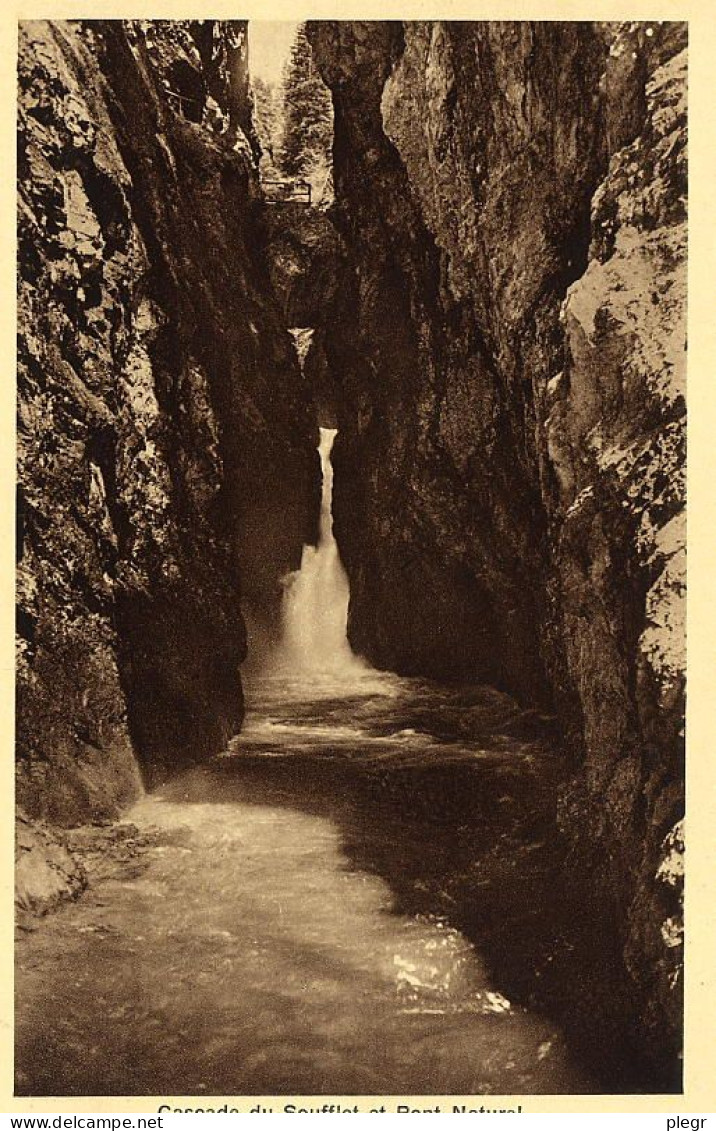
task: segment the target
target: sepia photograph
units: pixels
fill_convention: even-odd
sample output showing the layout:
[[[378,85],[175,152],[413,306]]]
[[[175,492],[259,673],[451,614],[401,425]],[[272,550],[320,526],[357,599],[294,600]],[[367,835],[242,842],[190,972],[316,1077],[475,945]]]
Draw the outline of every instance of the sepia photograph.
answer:
[[[687,23],[678,21],[26,19],[18,25],[15,856],[15,1097],[108,1097],[205,1097],[324,1097],[419,1096],[455,1097],[683,1095],[686,503]]]

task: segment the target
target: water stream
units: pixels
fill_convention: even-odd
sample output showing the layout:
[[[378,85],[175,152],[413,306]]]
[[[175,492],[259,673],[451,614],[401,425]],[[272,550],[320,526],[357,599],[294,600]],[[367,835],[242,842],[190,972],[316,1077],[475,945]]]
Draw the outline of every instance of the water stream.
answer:
[[[319,449],[323,479],[323,484],[318,544],[304,546],[300,569],[287,579],[284,598],[282,644],[271,665],[274,671],[280,672],[282,679],[299,677],[303,686],[308,681],[328,680],[334,687],[336,682],[349,684],[355,678],[360,679],[365,673],[365,665],[351,652],[346,633],[349,592],[348,579],[342,565],[334,535],[332,514],[333,472],[331,453],[337,430],[321,428]]]
[[[18,948],[17,1090],[29,1095],[507,1094],[582,1092],[596,1089],[544,1005],[544,985],[560,945],[552,904],[557,866],[550,841],[556,758],[538,723],[493,689],[437,685],[373,671],[350,653],[345,633],[348,587],[332,534],[330,451],[334,433],[321,432],[324,490],[321,535],[286,588],[284,645],[269,669],[248,687],[249,712],[243,732],[223,755],[142,800],[112,835],[113,864],[95,865],[95,882],[84,898],[21,939]]]

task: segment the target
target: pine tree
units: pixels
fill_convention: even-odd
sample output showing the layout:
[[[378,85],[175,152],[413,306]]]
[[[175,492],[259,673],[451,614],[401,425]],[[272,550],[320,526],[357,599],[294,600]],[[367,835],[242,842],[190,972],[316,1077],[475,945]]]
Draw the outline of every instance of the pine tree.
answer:
[[[259,77],[255,77],[252,82],[254,101],[254,123],[262,151],[261,168],[265,175],[277,175],[277,161],[281,143],[282,125],[282,116],[279,92],[275,86]]]
[[[283,77],[283,97],[284,125],[279,164],[286,177],[301,177],[313,179],[317,173],[326,177],[330,166],[333,124],[331,95],[322,80],[313,59],[311,46],[306,34],[305,25],[299,25]]]

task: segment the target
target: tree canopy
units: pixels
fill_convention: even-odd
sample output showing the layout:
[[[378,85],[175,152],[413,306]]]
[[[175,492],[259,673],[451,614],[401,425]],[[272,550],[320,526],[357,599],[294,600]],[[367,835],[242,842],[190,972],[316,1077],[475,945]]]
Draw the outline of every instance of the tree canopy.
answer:
[[[254,121],[262,152],[261,167],[265,174],[276,176],[278,172],[277,163],[278,163],[282,132],[282,110],[280,93],[276,86],[257,76],[252,81],[254,100]]]
[[[280,169],[288,177],[303,177],[311,180],[317,175],[327,177],[330,168],[333,127],[333,116],[331,96],[320,75],[313,59],[311,46],[303,23],[298,29],[283,74],[283,132],[279,156]]]

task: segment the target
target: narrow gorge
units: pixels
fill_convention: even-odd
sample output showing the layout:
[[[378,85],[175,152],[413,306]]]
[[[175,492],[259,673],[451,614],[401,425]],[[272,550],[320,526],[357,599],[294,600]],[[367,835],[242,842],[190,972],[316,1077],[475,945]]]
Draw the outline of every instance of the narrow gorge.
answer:
[[[685,633],[686,25],[674,23],[310,21],[298,34],[332,107],[330,168],[279,182],[267,162],[247,20],[26,22],[19,27],[17,632],[17,1092],[22,1095],[506,1094],[679,1091],[683,1023],[683,876]]]

